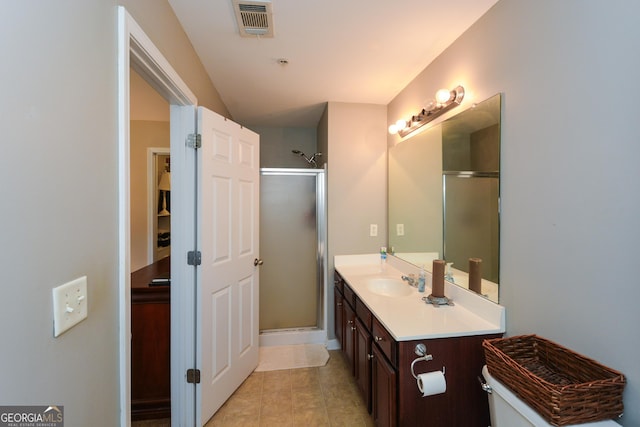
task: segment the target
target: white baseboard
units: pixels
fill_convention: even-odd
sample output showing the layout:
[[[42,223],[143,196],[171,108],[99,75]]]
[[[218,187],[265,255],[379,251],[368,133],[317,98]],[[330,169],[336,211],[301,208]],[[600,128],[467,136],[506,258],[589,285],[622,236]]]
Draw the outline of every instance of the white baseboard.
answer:
[[[327,350],[337,350],[341,349],[341,346],[337,339],[332,339],[327,341],[327,346],[326,344]]]

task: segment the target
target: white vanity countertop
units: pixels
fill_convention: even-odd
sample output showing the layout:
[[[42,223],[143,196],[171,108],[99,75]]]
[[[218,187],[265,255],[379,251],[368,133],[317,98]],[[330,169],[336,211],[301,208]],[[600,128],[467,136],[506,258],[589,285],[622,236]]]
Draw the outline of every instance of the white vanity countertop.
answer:
[[[360,299],[386,328],[397,341],[504,333],[505,329],[505,311],[504,307],[494,303],[481,296],[445,281],[445,296],[453,300],[454,305],[435,307],[422,301],[422,297],[430,295],[431,274],[427,272],[426,288],[424,294],[406,284],[411,290],[410,295],[397,297],[383,296],[369,290],[367,284],[368,279],[379,277],[390,277],[398,279],[404,274],[418,274],[418,268],[390,258],[382,268],[379,254],[368,254],[364,255],[353,255],[335,256],[334,266]]]

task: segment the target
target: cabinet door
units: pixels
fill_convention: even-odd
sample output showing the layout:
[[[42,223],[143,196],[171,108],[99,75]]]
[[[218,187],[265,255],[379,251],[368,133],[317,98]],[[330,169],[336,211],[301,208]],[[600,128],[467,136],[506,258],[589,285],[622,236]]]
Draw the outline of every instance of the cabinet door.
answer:
[[[341,348],[344,348],[343,332],[344,328],[343,317],[343,311],[342,307],[344,303],[344,299],[338,287],[334,287],[334,332],[337,340]]]
[[[355,348],[355,375],[356,383],[364,400],[366,406],[369,413],[371,412],[371,352],[372,342],[370,334],[359,318],[356,321]]]
[[[396,427],[396,415],[397,407],[396,394],[397,390],[395,369],[390,365],[376,345],[372,345],[372,352],[373,356],[372,365],[372,414],[376,427]]]
[[[349,304],[345,303],[343,306],[343,322],[345,326],[344,328],[343,335],[344,342],[343,351],[352,376],[355,372],[354,368],[355,364],[354,362],[355,352],[355,312]]]

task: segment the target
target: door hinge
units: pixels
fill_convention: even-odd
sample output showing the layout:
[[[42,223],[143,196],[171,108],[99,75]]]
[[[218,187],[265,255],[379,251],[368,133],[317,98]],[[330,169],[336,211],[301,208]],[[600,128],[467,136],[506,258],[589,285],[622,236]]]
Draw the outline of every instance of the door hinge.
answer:
[[[187,372],[187,383],[194,384],[199,384],[200,382],[200,370],[198,369],[188,369]]]
[[[189,251],[187,255],[187,261],[188,265],[191,265],[196,266],[201,265],[201,252],[199,251]]]
[[[201,134],[189,134],[187,138],[187,145],[189,148],[200,149],[202,145],[202,141]]]

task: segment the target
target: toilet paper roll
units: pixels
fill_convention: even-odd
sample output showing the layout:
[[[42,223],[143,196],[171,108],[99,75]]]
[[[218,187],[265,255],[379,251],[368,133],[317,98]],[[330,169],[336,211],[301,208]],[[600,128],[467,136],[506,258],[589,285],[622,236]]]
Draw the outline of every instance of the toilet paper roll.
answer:
[[[418,388],[421,393],[423,397],[428,396],[444,393],[446,390],[446,380],[443,372],[439,371],[433,371],[435,372],[422,373],[417,376],[417,382]]]

